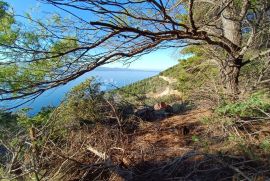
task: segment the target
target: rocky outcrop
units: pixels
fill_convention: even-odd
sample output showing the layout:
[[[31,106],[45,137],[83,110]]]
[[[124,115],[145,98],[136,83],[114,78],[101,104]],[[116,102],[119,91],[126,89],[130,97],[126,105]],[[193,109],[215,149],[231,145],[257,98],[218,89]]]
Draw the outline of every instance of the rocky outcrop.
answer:
[[[135,111],[135,115],[143,120],[148,121],[153,121],[163,119],[174,114],[172,106],[168,105],[164,102],[161,102],[156,104],[152,107],[143,107],[139,108]]]

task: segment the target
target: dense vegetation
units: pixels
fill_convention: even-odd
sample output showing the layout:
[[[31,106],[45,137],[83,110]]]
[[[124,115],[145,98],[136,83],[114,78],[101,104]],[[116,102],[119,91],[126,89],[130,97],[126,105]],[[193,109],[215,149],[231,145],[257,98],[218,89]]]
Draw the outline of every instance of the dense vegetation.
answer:
[[[107,92],[101,91],[101,84],[92,78],[73,88],[66,96],[62,103],[56,107],[45,107],[37,115],[29,116],[26,108],[13,113],[3,109],[0,113],[0,180],[144,180],[270,180],[270,174],[270,84],[269,17],[270,5],[268,0],[247,0],[167,1],[126,1],[99,0],[95,1],[42,0],[70,14],[74,18],[65,18],[58,14],[51,14],[51,18],[44,20],[36,19],[29,14],[23,17],[31,22],[23,24],[19,22],[7,3],[0,0],[0,88],[0,100],[5,101],[24,98],[28,101],[35,98],[47,90],[67,83],[103,64],[121,60],[128,63],[141,55],[159,48],[181,47],[181,53],[185,58],[180,59],[178,64],[153,77]],[[94,18],[86,21],[79,16],[82,11],[87,11]],[[68,8],[75,8],[74,12]]]
[[[246,160],[255,161],[255,165],[244,165],[242,169],[249,175],[255,174],[253,178],[258,177],[267,178],[268,172],[264,174],[256,174],[245,167],[250,167],[258,169],[258,173],[264,173],[267,166],[258,167],[257,164],[269,165],[268,158],[270,154],[270,134],[269,130],[270,100],[269,87],[264,84],[254,87],[257,78],[248,78],[250,73],[248,69],[241,75],[241,79],[249,79],[249,83],[245,85],[240,100],[233,101],[222,92],[222,86],[215,66],[210,62],[201,61],[201,57],[195,54],[184,60],[179,60],[179,64],[162,72],[158,75],[106,93],[100,90],[100,84],[94,79],[90,79],[72,89],[66,96],[65,101],[57,108],[45,108],[32,118],[28,117],[25,110],[15,113],[1,112],[1,131],[0,135],[1,143],[0,151],[3,153],[0,159],[2,164],[1,173],[3,178],[15,178],[19,180],[27,179],[45,180],[51,178],[59,180],[69,180],[83,178],[90,181],[95,177],[106,180],[113,178],[115,173],[122,172],[120,167],[113,171],[103,167],[103,164],[118,164],[111,152],[114,147],[124,149],[131,155],[129,144],[127,143],[128,135],[132,135],[141,130],[147,129],[149,123],[141,121],[149,119],[148,116],[137,114],[142,109],[137,107],[144,105],[151,107],[155,103],[162,101],[172,104],[180,100],[175,97],[170,96],[170,100],[167,96],[156,98],[145,96],[150,92],[162,92],[167,85],[182,93],[180,108],[174,115],[178,115],[188,110],[212,109],[211,116],[200,116],[197,123],[201,130],[190,134],[191,147],[202,153],[227,155],[234,156],[243,156]],[[98,163],[96,168],[86,164],[94,164],[97,158],[88,155],[94,153],[99,158],[105,159],[105,163]],[[161,76],[171,77],[177,80],[171,84],[158,77]],[[261,64],[254,64],[258,73],[266,68]],[[157,112],[158,116],[153,119],[167,119],[167,114],[164,118],[163,113]],[[126,162],[121,164],[132,167],[136,166]],[[225,168],[221,167],[222,172],[229,173]],[[238,162],[237,160],[227,160],[230,162]],[[121,154],[116,153],[119,160]],[[218,158],[225,162],[226,158]],[[141,160],[135,159],[134,164]],[[186,109],[187,103],[191,105]],[[70,166],[73,171],[68,171]],[[240,173],[239,178],[244,177]],[[154,112],[147,112],[148,115]],[[20,176],[23,173],[27,175]]]
[[[167,86],[168,86],[168,82],[165,81],[157,76],[155,76],[143,80],[141,81],[136,82],[124,87],[117,90],[113,90],[112,92],[113,94],[118,93],[125,97],[125,98],[129,98],[134,97],[135,100],[136,98],[136,97],[140,99],[140,97],[145,100],[147,92],[148,93],[151,92],[155,93],[160,92]]]

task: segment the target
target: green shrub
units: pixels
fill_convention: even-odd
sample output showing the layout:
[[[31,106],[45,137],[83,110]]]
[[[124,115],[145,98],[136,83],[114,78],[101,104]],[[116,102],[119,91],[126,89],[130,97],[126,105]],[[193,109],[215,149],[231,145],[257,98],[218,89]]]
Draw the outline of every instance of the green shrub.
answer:
[[[42,108],[36,115],[31,117],[27,114],[28,110],[29,109],[24,109],[16,113],[17,115],[17,123],[23,127],[27,128],[34,127],[40,127],[46,124],[50,117],[52,112],[53,112],[54,108],[49,106],[50,107],[42,107]]]
[[[95,122],[103,119],[108,109],[108,105],[104,97],[104,92],[100,90],[100,83],[98,83],[95,79],[91,78],[84,82],[79,85],[75,86],[66,96],[65,101],[59,106],[58,111],[58,116],[62,123],[76,123],[74,124],[81,123],[93,123]]]
[[[192,137],[192,141],[195,142],[199,142],[200,140],[198,136],[194,135]]]
[[[264,150],[265,152],[270,153],[270,139],[267,139],[263,140],[260,144],[260,148]]]
[[[10,112],[0,111],[0,129],[9,129],[10,132],[15,131],[19,130],[18,129],[17,117],[19,117],[15,114],[13,114]],[[0,131],[0,138],[3,133],[4,132]]]
[[[221,106],[217,108],[216,112],[222,115],[235,116],[246,117],[250,117],[265,116],[265,114],[268,114],[270,109],[270,99],[268,94],[264,92],[256,92],[258,93],[254,93],[250,96],[244,99],[234,103],[226,103]]]

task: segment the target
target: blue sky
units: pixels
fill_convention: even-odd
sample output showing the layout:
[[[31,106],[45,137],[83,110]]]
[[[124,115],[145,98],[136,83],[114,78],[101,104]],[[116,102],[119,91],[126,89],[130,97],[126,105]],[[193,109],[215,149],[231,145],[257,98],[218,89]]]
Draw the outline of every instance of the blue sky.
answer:
[[[144,55],[138,60],[134,62],[133,62],[129,65],[124,65],[120,62],[105,65],[107,66],[105,67],[129,68],[133,69],[154,70],[164,70],[178,63],[178,59],[181,58],[180,51],[180,50],[175,48],[171,48],[169,49],[157,50],[157,51]],[[48,12],[59,11],[54,7],[50,5],[46,5],[41,3],[36,0],[3,0],[9,3],[13,8],[17,15],[18,14],[22,14],[27,11],[31,10],[33,15],[37,14],[36,15],[44,13]]]

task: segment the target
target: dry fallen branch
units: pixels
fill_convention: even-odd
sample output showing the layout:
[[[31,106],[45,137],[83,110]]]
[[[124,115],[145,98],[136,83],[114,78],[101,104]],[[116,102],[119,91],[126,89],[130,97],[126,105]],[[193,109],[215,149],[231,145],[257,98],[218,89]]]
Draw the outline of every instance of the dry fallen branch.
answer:
[[[237,173],[238,173],[246,179],[246,180],[251,181],[253,180],[250,178],[243,172],[238,168],[234,166],[223,161],[217,157],[213,156],[211,156],[209,157],[215,160],[220,163],[226,167],[227,167],[233,170]],[[208,155],[207,155],[208,157],[210,156]]]
[[[106,153],[101,152],[91,146],[87,146],[87,150],[91,152],[97,156],[104,160],[107,160],[109,158],[106,154]]]

